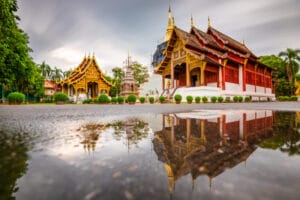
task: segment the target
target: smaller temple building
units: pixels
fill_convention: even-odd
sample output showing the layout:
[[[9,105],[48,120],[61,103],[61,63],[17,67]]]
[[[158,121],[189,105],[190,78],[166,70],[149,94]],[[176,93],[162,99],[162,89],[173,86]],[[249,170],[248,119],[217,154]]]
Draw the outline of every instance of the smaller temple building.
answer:
[[[121,84],[121,96],[127,97],[128,95],[132,94],[136,96],[140,95],[139,94],[139,89],[138,85],[134,79],[133,74],[133,72],[131,68],[132,64],[131,59],[129,54],[128,57],[126,61],[126,65],[124,71],[124,77]]]
[[[65,79],[58,83],[58,87],[60,91],[68,95],[69,98],[75,102],[82,101],[86,99],[90,99],[97,98],[99,94],[104,93],[108,94],[111,87],[112,87],[112,83],[106,80],[104,74],[97,63],[94,55],[92,56],[84,57],[84,58],[77,68],[72,71],[69,77]]]
[[[154,72],[162,77],[162,95],[171,97],[177,94],[181,94],[184,100],[187,95],[198,96],[208,96],[206,97],[217,96],[229,97],[238,96],[248,96],[255,100],[270,100],[275,99],[274,89],[271,74],[272,68],[260,63],[257,56],[250,51],[243,42],[239,42],[212,27],[209,19],[207,31],[205,32],[195,27],[192,16],[191,19],[191,27],[189,33],[175,26],[174,19],[169,8],[168,24],[165,37],[164,42],[159,45],[153,57]]]

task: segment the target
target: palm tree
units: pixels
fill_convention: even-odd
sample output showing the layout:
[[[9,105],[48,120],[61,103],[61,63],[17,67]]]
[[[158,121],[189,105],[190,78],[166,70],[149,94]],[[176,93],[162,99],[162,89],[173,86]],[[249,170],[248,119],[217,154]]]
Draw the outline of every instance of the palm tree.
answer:
[[[297,62],[300,62],[300,58],[299,53],[300,55],[300,49],[293,49],[287,48],[287,50],[282,52],[280,52],[278,56],[283,58],[284,59],[286,71],[289,82],[290,82],[293,84],[295,80],[295,76],[299,69],[299,63]]]
[[[68,70],[63,72],[63,76],[64,78],[68,78],[70,75],[72,71],[73,70]]]
[[[55,66],[54,70],[52,70],[53,75],[52,76],[52,80],[56,82],[60,81],[63,75],[62,74],[62,70],[56,67]]]
[[[122,81],[124,76],[124,72],[123,72],[122,68],[116,67],[112,69],[113,75],[113,83],[114,83],[117,90],[117,95],[119,95],[121,88],[121,83]]]
[[[50,79],[52,69],[51,68],[48,64],[44,63],[46,62],[44,60],[40,66],[42,75],[45,79]]]

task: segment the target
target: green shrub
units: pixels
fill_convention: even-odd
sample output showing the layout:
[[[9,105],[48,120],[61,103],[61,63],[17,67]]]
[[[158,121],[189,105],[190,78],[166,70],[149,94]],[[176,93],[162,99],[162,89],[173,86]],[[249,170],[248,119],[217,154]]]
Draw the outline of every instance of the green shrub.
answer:
[[[146,100],[146,98],[142,96],[142,97],[139,98],[140,103],[144,103]]]
[[[234,96],[233,99],[234,102],[238,102],[239,100],[239,96]]]
[[[111,103],[116,104],[118,100],[117,97],[112,97],[111,99]]]
[[[153,96],[152,96],[150,98],[149,96],[149,101],[152,105],[153,104],[155,100]]]
[[[241,96],[239,96],[238,99],[239,102],[243,102],[243,97]]]
[[[219,98],[217,99],[219,103],[222,103],[224,99],[224,98],[220,96],[221,97],[217,97]]]
[[[298,97],[296,96],[292,96],[288,99],[291,101],[297,101],[298,99]]]
[[[10,93],[7,97],[9,103],[13,103],[20,104],[25,101],[25,95],[22,93],[17,92],[14,92]]]
[[[251,98],[247,96],[246,98],[245,96],[245,102],[250,102],[251,100]]]
[[[229,103],[231,100],[231,98],[230,97],[226,97],[225,100],[225,102]]]
[[[127,97],[127,99],[128,103],[133,104],[135,103],[137,99],[135,95],[131,94]]]
[[[101,94],[98,98],[98,103],[103,104],[110,103],[110,101],[109,97],[105,94]]]
[[[165,101],[165,97],[164,96],[160,96],[159,99],[160,103],[164,103]]]
[[[289,96],[284,96],[283,99],[285,101],[289,101],[290,97],[289,99]]]
[[[215,96],[211,96],[213,97],[210,97],[211,102],[214,103],[217,101],[217,97]]]
[[[200,103],[201,99],[201,97],[197,96],[195,98],[195,102],[198,103]]]
[[[187,98],[186,99],[188,103],[192,103],[193,99],[193,97],[189,95],[185,97]]]
[[[61,101],[62,102],[66,102],[68,100],[68,96],[66,94],[62,93],[56,93],[54,96],[54,101],[57,102]]]
[[[85,99],[83,102],[83,104],[90,104],[92,101],[92,99]]]
[[[117,100],[119,104],[123,104],[124,102],[124,97],[120,96],[119,97],[118,95]]]
[[[208,100],[208,99],[205,95],[203,98],[202,96],[202,100],[205,104]]]
[[[180,103],[182,99],[182,96],[180,94],[176,94],[174,97],[174,99],[175,101]]]

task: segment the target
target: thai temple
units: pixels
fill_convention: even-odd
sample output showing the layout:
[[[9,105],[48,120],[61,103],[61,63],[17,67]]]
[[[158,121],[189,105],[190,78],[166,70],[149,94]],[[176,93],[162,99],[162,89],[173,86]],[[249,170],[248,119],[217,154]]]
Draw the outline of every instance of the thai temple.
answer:
[[[271,100],[275,99],[274,89],[271,75],[272,69],[258,61],[258,57],[249,50],[244,43],[239,42],[212,27],[210,23],[210,19],[208,19],[208,27],[206,33],[194,26],[193,17],[191,17],[191,27],[189,33],[176,27],[170,8],[169,7],[168,18],[168,24],[165,37],[164,42],[157,46],[156,51],[153,56],[154,73],[161,75],[162,81],[162,95],[170,97],[180,93],[184,100],[186,95],[199,96],[208,96],[206,97],[217,96],[229,97],[238,96],[248,96],[255,100]]]
[[[273,127],[274,113],[272,111],[260,110],[255,111],[229,110],[215,110],[211,111],[205,110],[200,110],[188,113],[181,113],[167,114],[162,116],[162,129],[155,132],[153,141],[154,150],[158,158],[164,165],[166,178],[168,181],[168,188],[170,196],[174,193],[177,181],[184,177],[190,177],[191,181],[191,188],[194,190],[196,179],[201,176],[207,178],[208,187],[213,187],[213,180],[227,170],[243,163],[246,165],[246,161],[264,139],[271,137],[273,133]]]
[[[111,87],[112,87],[112,83],[108,82],[105,78],[105,75],[97,63],[94,55],[92,56],[89,55],[84,57],[82,61],[71,73],[69,77],[65,79],[58,83],[59,90],[64,93],[68,95],[69,99],[73,100],[75,102],[82,101],[86,99],[90,99],[97,98],[99,94],[104,93],[108,94]]]

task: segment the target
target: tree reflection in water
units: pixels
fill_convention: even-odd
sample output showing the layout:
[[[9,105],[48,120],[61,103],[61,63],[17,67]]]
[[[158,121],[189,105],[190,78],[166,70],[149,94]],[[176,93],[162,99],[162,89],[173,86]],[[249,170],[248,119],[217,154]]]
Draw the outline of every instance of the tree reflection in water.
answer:
[[[84,150],[89,152],[91,151],[95,151],[96,145],[100,135],[106,128],[106,125],[100,124],[87,124],[76,130],[79,132],[80,132],[79,137],[81,138],[81,142],[80,142],[83,146]]]
[[[28,144],[28,139],[22,134],[17,134],[5,133],[0,131],[0,185],[0,199],[15,199],[14,194],[18,191],[17,180],[25,174],[27,170],[28,164],[27,162],[29,158],[28,153],[30,148]]]
[[[287,153],[291,156],[296,155],[300,155],[300,112],[276,112],[274,119],[274,122],[273,127],[274,132],[273,136],[271,138],[267,139],[260,144],[260,147],[270,149],[278,149],[282,152]]]
[[[114,129],[114,133],[113,135],[116,140],[126,139],[124,140],[127,141],[127,146],[129,151],[131,145],[135,145],[137,148],[139,142],[147,137],[150,131],[148,123],[136,118],[132,118],[124,121],[118,121],[108,124],[107,123],[107,127],[110,127]]]

